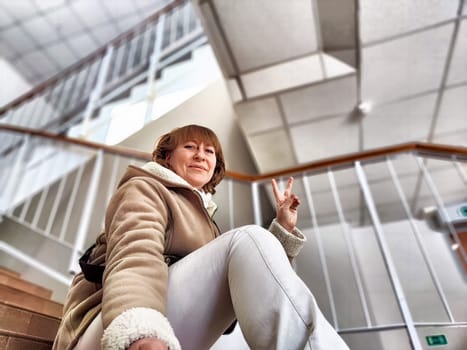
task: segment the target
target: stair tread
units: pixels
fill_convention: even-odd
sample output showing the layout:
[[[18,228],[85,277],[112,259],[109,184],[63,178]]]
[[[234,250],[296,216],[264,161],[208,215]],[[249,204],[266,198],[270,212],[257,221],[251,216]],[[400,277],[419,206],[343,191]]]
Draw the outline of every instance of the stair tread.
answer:
[[[0,290],[1,302],[5,304],[18,307],[35,312],[43,314],[48,316],[60,318],[62,314],[63,305],[57,302],[47,299],[39,297],[33,294],[4,285],[0,285]]]
[[[3,335],[26,338],[39,341],[53,341],[60,323],[60,319],[41,314],[31,311],[22,309],[14,306],[2,304],[0,302],[0,331]]]
[[[8,335],[3,335],[0,330],[0,349],[9,350],[22,350],[26,349],[43,350],[48,350],[52,349],[53,342],[49,341],[39,341],[23,337],[19,337]]]
[[[0,267],[0,275],[6,275],[8,276],[20,278],[20,273],[17,272],[8,268],[1,266]]]
[[[31,294],[34,294],[41,297],[50,299],[52,295],[52,291],[48,289],[34,283],[21,278],[22,277],[17,277],[8,275],[4,275],[0,274],[0,285],[4,285],[12,287],[21,290],[23,290]]]

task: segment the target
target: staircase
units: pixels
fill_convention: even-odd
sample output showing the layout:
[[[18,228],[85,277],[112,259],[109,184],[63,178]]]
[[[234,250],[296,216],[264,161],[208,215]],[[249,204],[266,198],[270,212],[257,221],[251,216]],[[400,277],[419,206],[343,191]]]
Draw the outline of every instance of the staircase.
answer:
[[[27,349],[42,350],[51,349],[55,335],[58,329],[59,324],[62,311],[62,305],[51,300],[52,291],[22,279],[18,273],[8,269],[0,268],[0,348],[6,350],[22,350]]]

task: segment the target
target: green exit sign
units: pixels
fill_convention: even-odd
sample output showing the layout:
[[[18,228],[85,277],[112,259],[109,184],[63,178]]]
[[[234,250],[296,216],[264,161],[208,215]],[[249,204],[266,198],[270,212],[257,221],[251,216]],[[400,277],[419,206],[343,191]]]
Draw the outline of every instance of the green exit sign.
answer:
[[[430,346],[447,345],[447,339],[445,335],[433,335],[429,336],[426,336],[426,340],[428,345]]]

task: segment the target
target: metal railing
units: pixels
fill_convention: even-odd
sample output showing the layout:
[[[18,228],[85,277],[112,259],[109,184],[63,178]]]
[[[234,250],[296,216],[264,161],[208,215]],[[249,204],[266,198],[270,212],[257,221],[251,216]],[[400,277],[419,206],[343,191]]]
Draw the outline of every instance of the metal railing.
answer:
[[[362,333],[401,332],[413,349],[422,349],[422,339],[427,329],[435,327],[467,327],[467,311],[465,307],[466,286],[464,265],[466,261],[465,247],[460,237],[467,229],[467,217],[454,218],[450,205],[455,202],[464,209],[467,204],[467,148],[417,143],[410,143],[319,161],[284,171],[255,176],[230,172],[218,188],[215,198],[220,207],[215,219],[223,230],[254,222],[265,227],[273,213],[270,180],[275,177],[283,186],[288,176],[295,176],[294,189],[302,199],[299,224],[309,240],[296,262],[297,272],[309,286],[331,323],[347,339]],[[3,188],[15,190],[6,192],[8,203],[16,203],[5,211],[4,218],[28,228],[40,236],[53,241],[70,250],[69,271],[77,271],[77,256],[94,240],[102,226],[105,207],[128,163],[139,165],[150,159],[150,153],[136,152],[58,136],[46,132],[9,127],[0,127],[1,134],[28,134],[24,142],[0,169],[0,178]],[[42,183],[31,197],[16,201],[23,186],[34,186],[34,181]],[[10,247],[7,242],[2,242],[0,249],[22,260],[18,247]],[[42,171],[48,181],[40,180]],[[34,174],[33,178],[16,174]],[[56,158],[61,151],[66,158]],[[63,169],[55,174],[50,169]],[[65,159],[73,163],[67,167]],[[69,277],[62,274],[62,281]]]
[[[189,1],[183,0],[175,0],[144,21],[115,39],[105,46],[0,109],[0,123],[36,129],[42,129],[61,134],[77,123],[82,123],[81,135],[85,136],[88,132],[89,122],[105,104],[128,93],[132,87],[143,82],[147,83],[147,100],[155,99],[154,82],[157,72],[187,55],[194,49],[206,42],[205,35]],[[10,140],[2,140],[0,152],[11,146]],[[151,114],[150,106],[146,114]]]

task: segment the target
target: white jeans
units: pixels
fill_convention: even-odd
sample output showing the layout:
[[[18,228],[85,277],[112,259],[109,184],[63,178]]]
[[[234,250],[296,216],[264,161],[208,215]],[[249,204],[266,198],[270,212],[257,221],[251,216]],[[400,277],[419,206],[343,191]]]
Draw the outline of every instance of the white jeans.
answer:
[[[258,226],[249,225],[225,233],[213,241],[170,266],[167,307],[167,316],[184,350],[206,350],[218,339],[236,317],[250,349],[309,350],[340,350],[349,348],[323,316],[309,290],[292,268],[280,243],[270,232]],[[103,332],[100,314],[92,323],[81,338],[75,350],[86,349],[100,349],[100,339]]]

